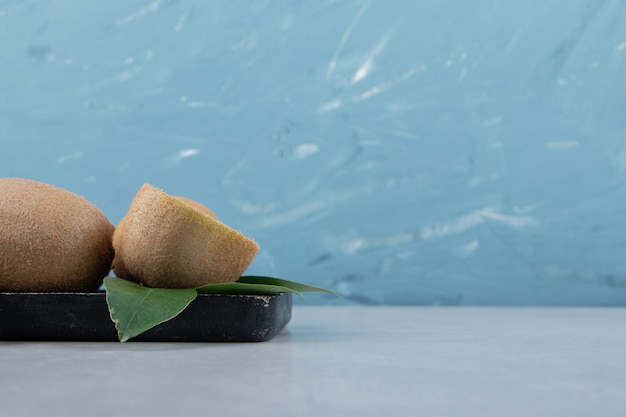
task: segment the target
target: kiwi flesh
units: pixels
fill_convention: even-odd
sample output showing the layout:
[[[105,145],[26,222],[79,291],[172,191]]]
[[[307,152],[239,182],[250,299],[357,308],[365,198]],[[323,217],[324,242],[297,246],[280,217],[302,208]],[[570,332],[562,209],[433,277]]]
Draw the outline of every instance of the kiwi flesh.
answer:
[[[0,292],[86,292],[96,290],[110,270],[113,256],[112,237],[114,227],[99,209],[84,198],[64,189],[34,180],[21,178],[0,178]]]
[[[114,239],[114,246],[116,255],[113,267],[118,277],[134,281],[149,287],[162,288],[191,288],[213,283],[236,281],[252,261],[259,249],[258,244],[241,233],[220,222],[210,210],[196,202],[182,197],[174,197],[148,184],[144,184],[135,196],[127,213],[118,226]]]

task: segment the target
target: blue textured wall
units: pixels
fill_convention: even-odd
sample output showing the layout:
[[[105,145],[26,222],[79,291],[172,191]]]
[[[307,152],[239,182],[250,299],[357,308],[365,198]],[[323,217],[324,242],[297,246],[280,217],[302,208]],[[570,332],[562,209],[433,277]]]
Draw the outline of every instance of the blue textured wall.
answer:
[[[626,13],[626,1],[559,0],[301,1],[78,1],[0,0],[0,176],[31,177],[70,189],[89,198],[116,224],[143,181],[209,205],[222,220],[256,239],[263,247],[249,271],[304,281],[334,288],[356,303],[471,304],[625,305],[626,301]],[[311,296],[307,302],[335,302],[327,298]]]

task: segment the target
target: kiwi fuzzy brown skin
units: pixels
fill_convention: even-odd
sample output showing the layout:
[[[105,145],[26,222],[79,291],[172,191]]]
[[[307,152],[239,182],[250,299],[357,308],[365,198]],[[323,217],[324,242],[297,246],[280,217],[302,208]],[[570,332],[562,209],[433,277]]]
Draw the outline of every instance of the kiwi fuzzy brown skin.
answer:
[[[160,288],[191,288],[213,283],[236,281],[247,268],[259,250],[259,246],[246,236],[222,223],[207,209],[192,200],[171,196],[145,183],[135,197],[126,215],[121,221],[115,234],[114,243],[117,258],[114,262],[114,271],[118,277],[134,281],[149,287]]]
[[[112,237],[114,227],[97,207],[82,197],[61,188],[33,180],[21,178],[0,178],[0,292],[87,292],[97,290],[110,270],[113,256]]]
[[[214,212],[202,204],[194,200],[181,196],[172,196],[172,198],[179,200],[192,208],[204,213],[213,218],[218,219]],[[112,267],[117,277],[132,279],[128,271],[125,266],[121,256],[118,255],[113,258]],[[113,236],[113,248],[120,248],[120,240],[124,230],[124,217],[115,229]]]
[[[112,263],[112,269],[117,277],[126,278],[130,276],[128,271],[125,266],[121,256],[121,237],[123,233],[124,229],[124,219],[123,217],[115,229],[113,234],[112,243],[114,250],[114,257]]]
[[[217,217],[214,212],[207,207],[202,204],[197,202],[197,201],[181,196],[172,196],[172,198],[176,199],[201,212],[213,218],[217,219]]]

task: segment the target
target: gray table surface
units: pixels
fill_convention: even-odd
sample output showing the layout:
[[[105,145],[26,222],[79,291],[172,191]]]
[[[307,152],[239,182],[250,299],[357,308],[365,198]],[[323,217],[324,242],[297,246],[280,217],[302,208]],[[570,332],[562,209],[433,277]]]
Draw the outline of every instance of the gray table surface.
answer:
[[[0,342],[0,416],[114,416],[118,415],[175,416],[350,416],[626,416],[626,309],[374,307],[294,307],[292,322],[270,342],[241,344],[197,344]]]

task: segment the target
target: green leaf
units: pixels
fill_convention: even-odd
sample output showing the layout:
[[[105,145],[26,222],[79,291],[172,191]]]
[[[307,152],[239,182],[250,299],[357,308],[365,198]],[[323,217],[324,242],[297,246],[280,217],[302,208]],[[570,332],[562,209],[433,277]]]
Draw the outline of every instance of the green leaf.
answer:
[[[280,286],[291,289],[298,292],[321,292],[333,295],[338,298],[342,298],[340,295],[332,291],[321,287],[317,287],[284,279],[262,276],[241,276],[237,282],[251,284],[263,284]]]
[[[196,298],[198,293],[207,294],[242,295],[273,295],[289,292],[303,296],[302,292],[323,292],[341,298],[341,296],[329,290],[322,288],[277,278],[258,276],[242,276],[237,282],[210,284],[198,288],[184,289],[166,289],[145,287],[123,279],[110,277],[105,278],[104,283],[106,291],[106,298],[111,318],[118,332],[119,341],[124,342],[176,316],[181,312]]]
[[[120,342],[124,342],[150,329],[159,324],[167,321],[178,315],[197,297],[196,289],[166,289],[148,288],[120,278],[107,277],[103,280],[106,291],[106,298],[111,318],[115,324]]]
[[[218,294],[241,295],[274,295],[287,292],[295,293],[301,296],[304,296],[299,290],[272,284],[262,284],[235,282],[231,282],[229,283],[225,283],[209,284],[195,289],[199,292],[197,293],[208,294]]]

